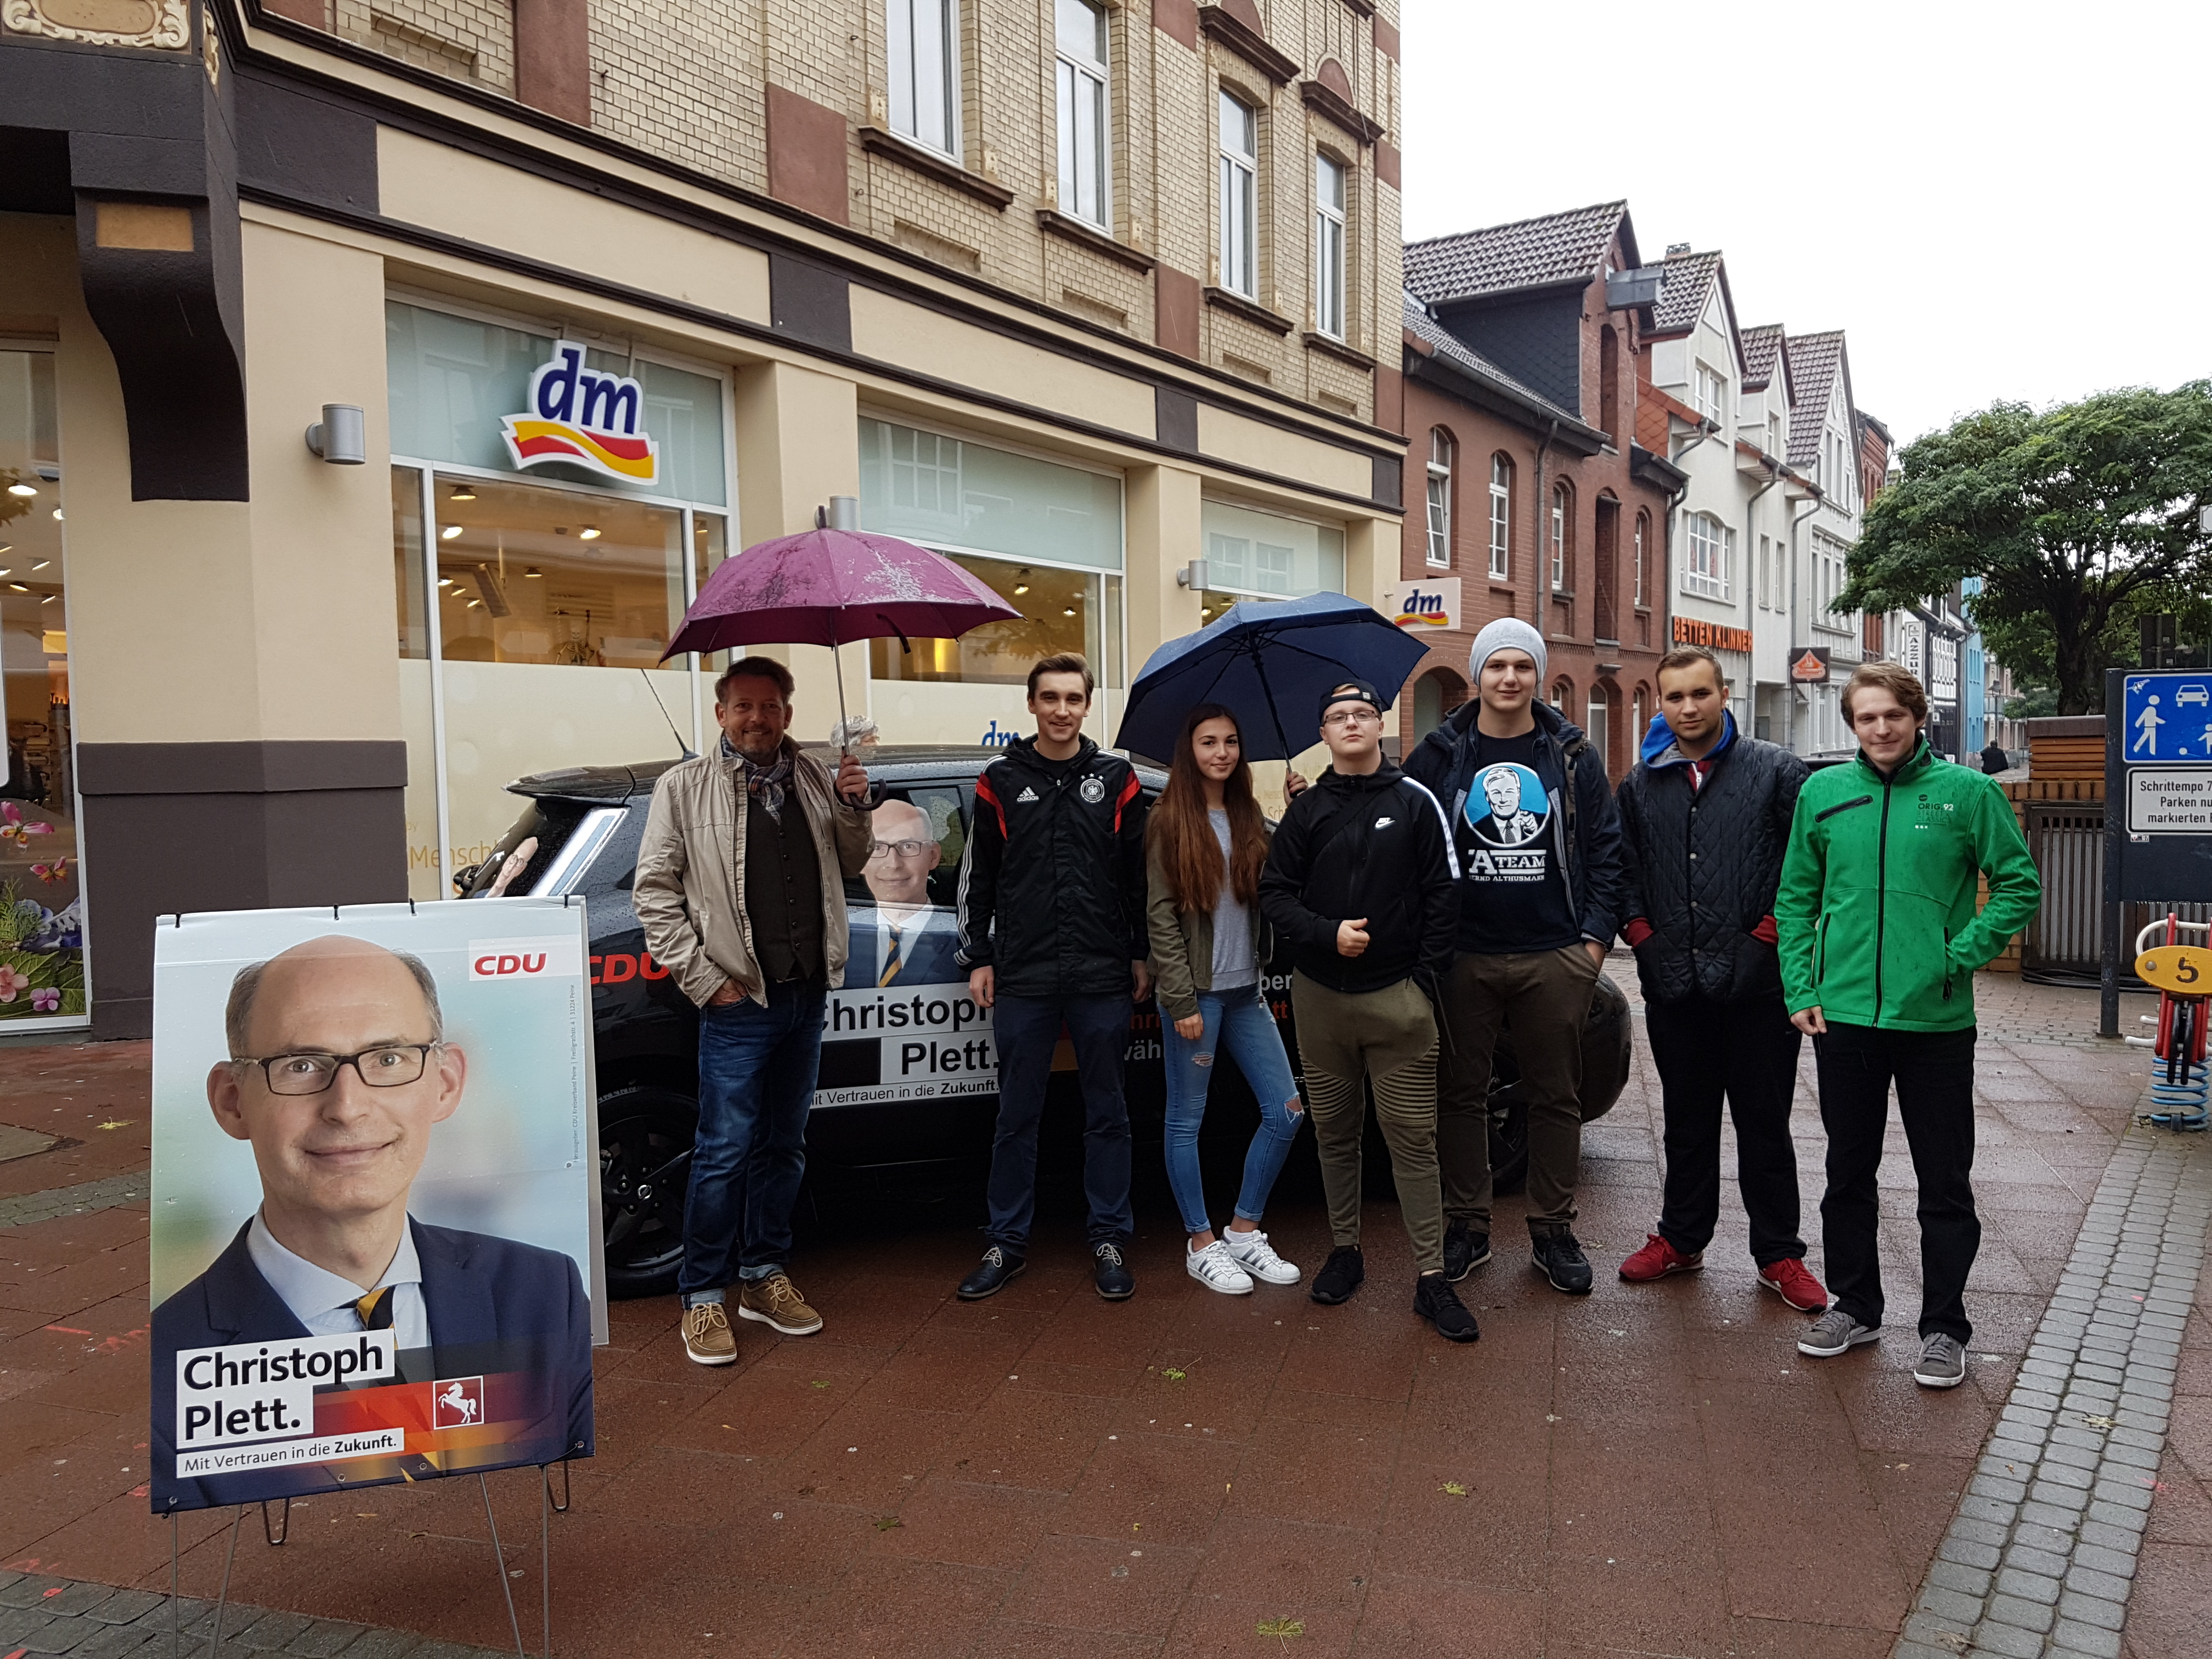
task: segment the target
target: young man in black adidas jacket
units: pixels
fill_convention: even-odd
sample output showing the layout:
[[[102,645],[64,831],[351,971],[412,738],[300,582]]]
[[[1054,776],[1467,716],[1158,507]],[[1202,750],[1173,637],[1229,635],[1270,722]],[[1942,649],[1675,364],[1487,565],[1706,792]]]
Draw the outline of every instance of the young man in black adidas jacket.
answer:
[[[1489,1085],[1499,1030],[1510,1024],[1528,1120],[1528,1223],[1534,1265],[1558,1290],[1577,1295],[1591,1290],[1591,1268],[1572,1231],[1580,1149],[1582,1046],[1595,984],[1617,927],[1621,878],[1619,820],[1602,759],[1578,728],[1540,698],[1548,666],[1545,641],[1528,623],[1508,617],[1492,621],[1477,634],[1469,655],[1470,701],[1418,745],[1405,769],[1445,805],[1461,875],[1455,957],[1440,999],[1447,1048],[1438,1112],[1438,1148],[1447,1214],[1446,1263],[1454,1281],[1489,1259],[1492,1179],[1489,1159]]]
[[[1456,910],[1450,847],[1442,811],[1433,796],[1385,761],[1380,749],[1382,700],[1370,684],[1349,680],[1324,695],[1320,711],[1322,738],[1331,751],[1332,767],[1291,801],[1275,834],[1259,889],[1261,911],[1293,960],[1292,1000],[1309,1109],[1314,1124],[1334,1246],[1310,1291],[1318,1303],[1343,1303],[1364,1279],[1360,1225],[1363,1077],[1370,1084],[1419,1274],[1413,1309],[1453,1341],[1473,1341],[1480,1333],[1443,1273],[1443,1221],[1436,1151],[1437,1027],[1431,1002],[1438,975],[1449,965]]]
[[[1133,768],[1080,734],[1095,684],[1084,657],[1066,653],[1042,659],[1030,671],[1028,705],[1039,726],[1035,738],[1018,739],[980,775],[958,889],[959,952],[976,1004],[992,1011],[999,1066],[999,1111],[988,1194],[989,1248],[957,1292],[969,1301],[988,1297],[1023,1270],[1034,1212],[1038,1127],[1062,1024],[1073,1040],[1085,1110],[1085,1180],[1096,1287],[1108,1300],[1125,1299],[1135,1288],[1123,1255],[1133,1232],[1131,1138],[1122,1085],[1132,1001],[1149,995],[1143,800]]]

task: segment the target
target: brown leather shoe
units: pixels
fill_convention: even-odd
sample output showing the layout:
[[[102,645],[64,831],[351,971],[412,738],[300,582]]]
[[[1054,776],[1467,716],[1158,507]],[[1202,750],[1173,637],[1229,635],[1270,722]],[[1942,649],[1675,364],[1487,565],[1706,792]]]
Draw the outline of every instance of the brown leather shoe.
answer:
[[[824,1324],[822,1316],[807,1304],[787,1274],[777,1273],[763,1280],[744,1282],[740,1290],[738,1310],[740,1317],[760,1322],[787,1336],[804,1336],[817,1333]]]
[[[722,1304],[706,1304],[685,1310],[683,1316],[682,1329],[688,1358],[696,1363],[711,1366],[727,1365],[737,1358],[737,1343]]]

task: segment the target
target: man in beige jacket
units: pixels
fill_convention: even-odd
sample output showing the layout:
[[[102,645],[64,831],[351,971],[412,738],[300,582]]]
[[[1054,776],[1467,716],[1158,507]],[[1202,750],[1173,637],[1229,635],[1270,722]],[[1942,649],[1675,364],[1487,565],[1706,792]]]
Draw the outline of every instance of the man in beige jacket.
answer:
[[[657,783],[643,834],[632,896],[649,951],[700,1010],[699,1121],[690,1167],[679,1287],[686,1354],[702,1365],[732,1364],[737,1347],[723,1303],[733,1269],[739,1282],[738,1314],[788,1335],[813,1334],[823,1323],[786,1273],[828,991],[842,985],[849,939],[842,879],[862,872],[872,844],[866,773],[848,753],[835,775],[788,738],[793,681],[776,660],[749,657],[734,664],[716,684],[717,751],[674,766]]]

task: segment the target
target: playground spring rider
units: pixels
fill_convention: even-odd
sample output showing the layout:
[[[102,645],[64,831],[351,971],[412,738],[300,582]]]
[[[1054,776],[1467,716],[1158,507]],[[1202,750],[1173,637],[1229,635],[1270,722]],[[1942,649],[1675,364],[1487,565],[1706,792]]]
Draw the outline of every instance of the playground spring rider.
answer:
[[[2207,1065],[2207,1026],[2212,1026],[2212,947],[2179,943],[2182,931],[2212,936],[2212,922],[2180,921],[2170,912],[2162,923],[2154,921],[2137,934],[2135,969],[2140,979],[2160,991],[2149,1122],[2176,1130],[2206,1130],[2209,1104],[2212,1104],[2212,1068]],[[2154,933],[2164,934],[2156,944],[2150,943]]]

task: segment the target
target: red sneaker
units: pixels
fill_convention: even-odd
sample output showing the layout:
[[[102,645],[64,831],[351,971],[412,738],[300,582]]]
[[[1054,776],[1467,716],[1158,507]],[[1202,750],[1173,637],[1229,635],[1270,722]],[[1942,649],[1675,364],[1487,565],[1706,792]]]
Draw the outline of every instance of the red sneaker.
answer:
[[[1784,1258],[1765,1267],[1759,1272],[1759,1283],[1776,1292],[1790,1307],[1804,1312],[1816,1314],[1825,1311],[1829,1303],[1824,1288],[1799,1258]]]
[[[1618,1270],[1620,1279],[1632,1282],[1649,1282],[1673,1273],[1698,1271],[1704,1266],[1703,1253],[1685,1255],[1656,1233],[1647,1235],[1647,1243],[1624,1261]]]

